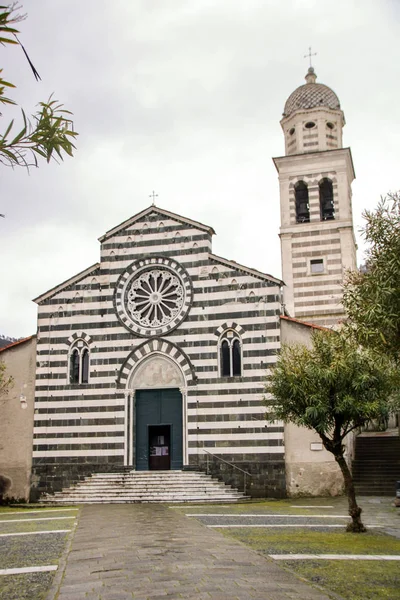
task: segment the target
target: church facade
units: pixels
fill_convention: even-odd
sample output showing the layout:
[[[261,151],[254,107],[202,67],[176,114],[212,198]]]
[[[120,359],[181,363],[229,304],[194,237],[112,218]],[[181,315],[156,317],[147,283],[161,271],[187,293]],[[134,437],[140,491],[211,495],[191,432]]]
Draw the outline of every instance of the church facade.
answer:
[[[281,216],[281,246],[284,284],[280,279],[212,254],[213,228],[152,205],[100,237],[100,261],[37,298],[38,310],[37,358],[32,469],[32,484],[37,493],[58,489],[85,475],[125,468],[141,470],[204,468],[204,464],[228,482],[239,484],[231,464],[251,474],[249,493],[255,496],[282,496],[287,493],[338,493],[342,481],[335,464],[314,433],[268,420],[263,400],[266,372],[274,365],[282,341],[309,342],[312,326],[336,326],[344,316],[341,300],[341,287],[346,268],[355,268],[356,262],[351,207],[351,185],[354,175],[350,149],[342,147],[343,114],[336,93],[318,82],[311,67],[303,84],[287,100],[281,123],[285,138],[285,156],[273,159],[279,173]]]
[[[201,467],[206,461],[215,465],[215,455],[252,473],[253,494],[282,495],[285,489],[283,423],[266,421],[263,393],[266,371],[275,360],[280,344],[281,280],[216,256],[211,251],[213,228],[153,206],[145,210],[102,236],[100,262],[36,299],[38,304],[37,371],[34,426],[33,473],[39,490],[94,471],[106,471],[123,466],[139,470],[160,469],[180,469],[185,466]]]

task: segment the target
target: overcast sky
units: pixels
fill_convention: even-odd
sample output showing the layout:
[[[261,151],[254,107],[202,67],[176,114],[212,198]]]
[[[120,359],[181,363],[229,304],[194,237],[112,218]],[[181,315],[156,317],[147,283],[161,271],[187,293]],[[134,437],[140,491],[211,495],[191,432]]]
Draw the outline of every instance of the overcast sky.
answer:
[[[0,212],[7,216],[0,220],[0,334],[21,337],[36,332],[36,305],[30,300],[99,260],[99,235],[148,206],[153,188],[158,194],[157,205],[215,227],[214,253],[279,277],[281,273],[279,237],[279,192],[277,174],[270,157],[284,155],[284,139],[279,123],[286,98],[302,83],[309,63],[303,58],[310,44],[317,55],[312,61],[320,82],[329,85],[338,94],[346,119],[343,144],[352,148],[357,180],[353,183],[353,204],[356,232],[362,224],[361,210],[375,206],[381,194],[400,188],[399,171],[400,78],[400,1],[394,0],[193,0],[25,0],[23,10],[28,18],[20,24],[20,37],[43,80],[37,84],[20,47],[0,48],[0,62],[4,77],[18,85],[13,97],[30,113],[53,92],[74,114],[75,129],[79,132],[76,155],[59,165],[42,163],[37,170],[9,169],[0,165]],[[0,132],[6,128],[7,114],[0,119]]]

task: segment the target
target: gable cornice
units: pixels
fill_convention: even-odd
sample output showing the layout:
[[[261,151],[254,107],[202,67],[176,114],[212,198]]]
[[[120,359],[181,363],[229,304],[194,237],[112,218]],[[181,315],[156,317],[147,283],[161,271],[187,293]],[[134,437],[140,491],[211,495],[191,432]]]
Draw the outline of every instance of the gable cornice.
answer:
[[[155,212],[161,215],[191,226],[204,231],[211,235],[215,234],[215,230],[211,227],[196,221],[187,218],[177,214],[152,205],[126,220],[107,232],[97,240],[103,242],[123,229],[131,225],[148,215]]]
[[[38,304],[50,298],[60,291],[73,284],[78,283],[82,279],[95,271],[100,268],[100,263],[95,263],[95,264],[74,276],[55,287],[49,290],[43,294],[32,300]]]
[[[283,281],[274,277],[270,275],[259,271],[255,269],[250,268],[240,264],[234,261],[228,260],[213,254],[209,254],[208,256],[210,260],[230,267],[238,271],[241,271],[261,279],[269,281],[281,286],[285,285]]]

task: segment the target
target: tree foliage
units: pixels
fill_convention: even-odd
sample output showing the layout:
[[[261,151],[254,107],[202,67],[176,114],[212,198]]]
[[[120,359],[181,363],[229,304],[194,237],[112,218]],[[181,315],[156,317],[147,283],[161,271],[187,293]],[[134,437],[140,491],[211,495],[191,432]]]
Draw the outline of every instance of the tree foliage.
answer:
[[[349,318],[348,326],[355,335],[357,340],[362,344],[389,355],[400,363],[400,193],[394,193],[382,198],[375,212],[365,211],[364,216],[366,223],[363,234],[369,245],[367,252],[366,268],[362,272],[356,271],[350,272],[345,283],[343,303]]]
[[[345,447],[344,438],[352,431],[366,425],[374,419],[386,419],[397,402],[392,396],[396,383],[396,371],[392,370],[391,363],[382,356],[379,360],[368,350],[361,349],[357,343],[341,332],[327,331],[313,332],[311,349],[302,345],[284,346],[275,367],[267,378],[266,390],[268,394],[266,398],[269,420],[278,419],[311,429],[318,433],[326,450],[332,453],[342,472],[346,491],[349,501],[349,513],[352,518],[351,531],[365,531],[360,518],[361,510],[357,505],[352,477],[344,457]]]
[[[75,148],[73,141],[78,134],[73,131],[73,123],[70,117],[71,113],[61,104],[51,96],[47,102],[40,102],[37,112],[29,119],[22,108],[22,123],[17,127],[14,118],[9,122],[0,136],[0,162],[8,166],[37,166],[39,157],[44,157],[48,163],[52,159],[63,159],[63,152],[71,157]],[[26,54],[25,50],[16,36],[19,32],[14,25],[24,18],[17,14],[18,7],[14,4],[8,6],[0,5],[0,42],[1,46],[10,45],[20,45]],[[3,78],[3,70],[0,68],[0,104],[9,105],[16,105],[15,101],[7,95],[16,86]],[[27,57],[36,77],[37,73],[28,57]]]
[[[7,376],[6,371],[6,367],[4,363],[0,361],[0,400],[6,395],[13,384],[13,379],[11,376]]]

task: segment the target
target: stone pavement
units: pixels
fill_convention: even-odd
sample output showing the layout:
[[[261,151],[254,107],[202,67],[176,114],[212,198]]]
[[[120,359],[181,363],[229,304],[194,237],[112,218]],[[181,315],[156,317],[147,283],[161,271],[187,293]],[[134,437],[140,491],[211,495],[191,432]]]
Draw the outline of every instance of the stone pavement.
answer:
[[[59,600],[116,600],[121,599],[144,600],[249,600],[328,600],[328,596],[298,579],[270,559],[265,558],[241,544],[168,507],[161,505],[130,504],[126,505],[92,505],[84,506],[64,565],[60,565],[59,573],[49,597]]]

